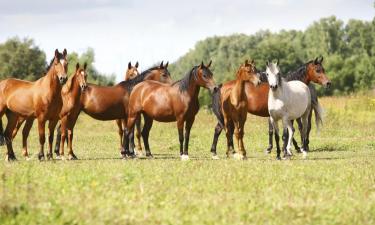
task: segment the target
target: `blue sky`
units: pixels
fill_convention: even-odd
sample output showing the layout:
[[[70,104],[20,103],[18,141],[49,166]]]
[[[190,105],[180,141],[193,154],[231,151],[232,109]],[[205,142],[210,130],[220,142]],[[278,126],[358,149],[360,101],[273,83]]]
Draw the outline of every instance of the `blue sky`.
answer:
[[[10,1],[0,0],[0,43],[13,36],[33,38],[37,44],[46,52],[48,58],[52,57],[55,48],[66,48],[70,51],[83,52],[88,47],[94,48],[96,55],[96,61],[95,65],[99,71],[109,74],[113,73],[117,75],[117,81],[121,80],[128,61],[139,61],[142,70],[161,60],[173,62],[193,47],[196,42],[210,36],[217,35],[228,35],[234,33],[241,33],[252,34],[261,29],[268,29],[272,31],[278,31],[282,29],[296,29],[303,30],[314,21],[320,18],[334,15],[345,21],[351,18],[367,20],[371,20],[374,16],[374,0],[316,0],[312,1],[292,0],[255,0],[251,1],[241,0],[220,0],[216,1],[202,0],[177,1],[169,0],[150,1],[142,0],[135,1],[105,0],[66,0],[62,1],[22,0],[14,0]]]

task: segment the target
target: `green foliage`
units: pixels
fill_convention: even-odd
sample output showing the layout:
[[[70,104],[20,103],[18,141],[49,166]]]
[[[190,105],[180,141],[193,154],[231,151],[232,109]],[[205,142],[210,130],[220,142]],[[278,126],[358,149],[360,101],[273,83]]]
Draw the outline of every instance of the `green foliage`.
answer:
[[[234,75],[238,67],[247,58],[251,58],[255,59],[260,70],[264,70],[266,60],[280,59],[281,69],[284,74],[297,68],[304,63],[321,55],[324,56],[324,65],[326,70],[326,74],[333,80],[333,87],[329,90],[325,90],[319,86],[318,90],[320,95],[345,94],[357,91],[367,90],[373,88],[375,84],[375,18],[372,22],[350,19],[347,24],[333,16],[327,18],[323,18],[315,22],[304,31],[299,31],[293,30],[287,31],[283,30],[277,33],[273,33],[268,31],[260,31],[252,35],[236,34],[228,36],[218,37],[211,37],[197,43],[193,49],[179,59],[171,67],[171,72],[176,76],[181,76],[193,66],[203,61],[207,62],[212,58],[214,77],[218,83],[234,79]],[[210,103],[210,99],[207,92],[201,94],[201,104],[206,105]]]
[[[0,45],[0,79],[3,79],[11,77],[33,81],[34,81],[45,75],[49,60],[47,63],[45,53],[35,45],[33,40],[25,38],[26,39],[20,40],[17,36],[8,40],[4,43]],[[116,77],[113,75],[109,76],[99,73],[93,64],[95,60],[94,50],[92,48],[88,48],[85,52],[80,55],[74,52],[68,53],[68,71],[69,75],[74,72],[76,63],[78,62],[82,63],[87,62],[88,66],[89,82],[102,85],[113,85]]]
[[[8,40],[4,43],[0,45],[0,79],[11,77],[22,79],[33,80],[40,78],[44,74],[46,65],[46,58],[45,53],[36,46],[35,45],[33,40],[26,38],[22,40],[16,37]]]

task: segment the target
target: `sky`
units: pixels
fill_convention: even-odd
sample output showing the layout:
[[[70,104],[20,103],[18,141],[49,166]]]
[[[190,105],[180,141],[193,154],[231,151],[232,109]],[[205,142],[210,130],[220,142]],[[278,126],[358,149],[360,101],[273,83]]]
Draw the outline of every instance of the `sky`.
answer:
[[[303,30],[313,22],[321,18],[333,15],[346,22],[350,18],[366,20],[373,20],[375,13],[374,0],[316,0],[312,1],[296,0],[191,0],[184,1],[170,0],[149,1],[145,0],[58,0],[0,0],[0,42],[5,42],[8,38],[16,36],[32,38],[39,47],[46,52],[48,61],[52,56],[56,48],[83,53],[89,46],[95,50],[95,66],[100,72],[108,74],[115,74],[117,81],[121,81],[128,62],[139,61],[141,70],[163,60],[173,62],[193,48],[197,41],[216,35],[229,35],[235,33],[253,34],[258,31],[267,29],[276,32],[282,29],[294,29]]]

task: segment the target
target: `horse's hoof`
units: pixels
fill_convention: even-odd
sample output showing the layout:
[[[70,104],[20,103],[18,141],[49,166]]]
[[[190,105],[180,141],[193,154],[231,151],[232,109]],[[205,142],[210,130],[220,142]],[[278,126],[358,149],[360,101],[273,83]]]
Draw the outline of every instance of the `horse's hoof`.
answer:
[[[143,151],[136,151],[135,154],[137,157],[141,157],[144,156]],[[146,156],[147,157],[148,157],[147,153]]]
[[[283,158],[283,160],[290,160],[291,158],[291,156],[289,155],[284,155]]]
[[[152,154],[150,153],[145,155],[147,156],[145,157],[152,159],[150,158],[154,158]]]
[[[267,154],[270,154],[272,150],[273,147],[271,146],[269,147],[265,150],[266,155]]]
[[[307,158],[307,152],[306,151],[302,151],[302,158],[305,159]]]
[[[218,155],[214,154],[216,155],[212,155],[212,159],[215,160],[219,160],[220,158],[219,159]]]
[[[58,160],[62,160],[62,159],[61,155],[56,155],[55,159]]]
[[[5,161],[9,162],[13,162],[17,160],[14,154],[9,155],[7,154],[5,158]]]
[[[25,156],[25,160],[28,161],[32,160],[31,159],[29,156]]]
[[[181,155],[181,160],[184,161],[185,161],[189,160],[189,156],[187,155]]]
[[[38,160],[40,161],[44,161],[45,159],[45,158],[44,154],[38,154]]]
[[[276,160],[281,160],[281,158],[282,157],[278,156],[277,155]]]
[[[239,160],[245,160],[246,158],[247,157],[243,155],[238,153],[235,153],[233,156],[234,159]]]
[[[47,154],[47,160],[53,160],[53,158],[52,154]]]
[[[73,154],[69,154],[68,156],[68,160],[78,160],[78,158]]]

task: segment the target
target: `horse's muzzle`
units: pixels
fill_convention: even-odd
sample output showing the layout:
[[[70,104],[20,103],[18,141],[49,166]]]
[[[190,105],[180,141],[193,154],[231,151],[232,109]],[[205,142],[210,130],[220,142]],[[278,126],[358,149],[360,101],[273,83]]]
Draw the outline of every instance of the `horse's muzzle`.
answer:
[[[330,89],[331,85],[331,81],[328,81],[324,86],[325,88]]]
[[[59,81],[61,85],[64,85],[66,83],[67,79],[67,77],[59,77]]]
[[[278,86],[279,85],[270,85],[270,87],[272,90],[276,90]]]
[[[88,85],[81,85],[81,91],[84,92],[86,90],[87,86]]]

